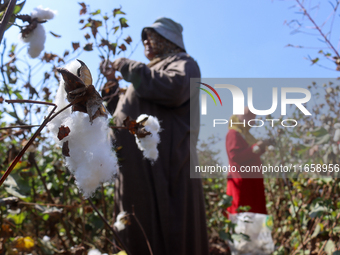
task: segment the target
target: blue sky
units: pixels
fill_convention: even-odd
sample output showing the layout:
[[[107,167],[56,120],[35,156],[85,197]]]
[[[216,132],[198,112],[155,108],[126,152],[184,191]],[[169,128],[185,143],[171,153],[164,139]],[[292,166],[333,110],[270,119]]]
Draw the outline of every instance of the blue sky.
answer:
[[[337,72],[324,69],[317,66],[311,66],[309,61],[303,59],[309,55],[315,57],[319,55],[316,49],[298,49],[284,46],[288,44],[319,47],[324,46],[316,37],[300,34],[291,35],[292,29],[286,26],[283,22],[301,18],[300,14],[296,14],[297,9],[291,8],[296,1],[262,0],[253,0],[233,1],[229,0],[197,1],[161,1],[151,0],[139,1],[135,0],[122,2],[116,1],[93,0],[84,2],[90,5],[92,10],[101,9],[103,14],[121,5],[130,26],[124,33],[132,37],[134,46],[140,39],[140,32],[143,27],[153,23],[155,19],[162,16],[169,17],[182,24],[184,28],[184,39],[187,52],[195,58],[201,67],[202,77],[214,78],[224,77],[335,77]],[[80,5],[76,1],[28,0],[23,9],[23,13],[29,13],[35,6],[42,5],[58,11],[58,15],[52,20],[45,24],[46,31],[52,31],[62,36],[59,40],[48,34],[45,50],[58,52],[62,54],[65,48],[71,48],[70,41],[86,42],[83,37],[85,30],[78,30],[82,26],[78,24]],[[320,8],[313,11],[316,17],[321,19],[328,16],[331,6],[325,0]],[[131,58],[147,62],[143,54],[142,44],[141,43]],[[5,35],[16,41],[18,29],[14,28]],[[92,54],[86,54],[80,58],[92,60],[96,52]],[[98,68],[98,63],[91,61],[95,63],[89,63],[91,70]],[[311,0],[311,7],[320,2]]]
[[[283,1],[275,0],[245,0],[241,1],[223,0],[215,0],[209,1],[197,0],[183,1],[179,0],[167,1],[145,0],[117,1],[91,0],[84,3],[91,5],[91,12],[101,8],[103,14],[121,6],[126,15],[129,27],[124,30],[124,38],[129,34],[132,38],[132,48],[139,42],[142,28],[151,24],[159,17],[169,17],[182,24],[185,47],[187,51],[198,63],[201,69],[202,77],[207,78],[310,78],[327,77],[334,78],[339,76],[339,72],[322,68],[312,64],[306,59],[309,55],[313,58],[322,56],[316,52],[325,46],[318,37],[300,33],[291,34],[293,30],[284,24],[292,20],[298,19],[307,26],[312,26],[305,17],[303,20],[301,14],[297,13],[298,9],[292,7],[296,2],[292,0]],[[62,55],[65,49],[71,50],[71,42],[80,42],[83,46],[85,42],[83,35],[90,31],[80,30],[82,25],[78,23],[80,6],[77,1],[33,0],[28,0],[24,7],[22,14],[30,13],[35,6],[42,5],[58,11],[57,17],[43,25],[46,31],[51,31],[62,36],[61,38],[55,38],[48,33],[45,48],[47,52],[55,52]],[[320,24],[330,14],[331,6],[328,1],[319,1],[311,0],[305,1],[306,7],[311,8],[320,3],[320,8],[314,8],[312,14]],[[94,77],[97,77],[98,63],[97,51],[83,54],[79,57],[88,65]],[[18,43],[19,28],[12,28],[4,34],[8,42]],[[139,61],[148,62],[143,53],[143,47],[140,42],[131,58]],[[331,39],[338,48],[338,43],[340,31],[334,31]],[[315,48],[300,49],[289,47],[284,47],[288,44],[310,46]],[[336,67],[331,62],[323,61],[331,68]],[[231,114],[231,108],[225,114],[227,119]],[[224,140],[225,133],[218,135]],[[29,60],[34,64],[40,60]],[[316,34],[312,29],[307,32]],[[324,28],[328,29],[329,21]],[[116,57],[124,57],[123,53]],[[219,146],[223,151],[223,143]],[[262,94],[265,99],[267,94]],[[335,21],[339,23],[339,18]],[[19,43],[19,48],[23,46]],[[201,137],[205,136],[201,132]]]

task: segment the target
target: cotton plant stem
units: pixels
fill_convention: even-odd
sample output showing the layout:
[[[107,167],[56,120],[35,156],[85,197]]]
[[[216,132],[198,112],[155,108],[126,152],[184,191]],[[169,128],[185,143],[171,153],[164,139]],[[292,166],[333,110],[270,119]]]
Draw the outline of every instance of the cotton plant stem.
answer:
[[[7,8],[2,20],[0,24],[0,44],[1,44],[3,37],[5,31],[8,23],[10,19],[10,18],[13,13],[17,0],[10,0],[10,1]]]
[[[18,128],[29,129],[34,127],[38,127],[41,125],[18,125],[20,126],[16,126],[4,127],[0,128],[0,130],[5,130],[9,129]]]
[[[19,153],[11,164],[10,167],[6,170],[5,174],[1,177],[0,182],[0,186],[1,186],[11,172],[22,157],[26,151],[33,142],[38,135],[39,135],[42,130],[46,125],[49,121],[49,119],[54,112],[57,107],[55,104],[54,107],[52,111],[50,112],[48,116],[40,126],[38,129],[26,144],[22,150]]]
[[[53,115],[53,114],[57,107],[58,106],[52,103],[29,100],[6,100],[6,102],[11,103],[21,103],[25,102],[30,103],[35,103],[40,104],[49,105],[53,106],[53,108],[42,124],[40,126],[24,147],[19,153],[1,178],[0,181],[0,187],[14,168],[26,151],[40,133],[42,130],[47,124],[50,121],[73,104],[74,103],[69,104]]]
[[[37,171],[43,184],[45,190],[51,203],[53,204],[55,203],[54,199],[53,199],[49,189],[47,187],[46,180],[45,182],[45,177],[43,177],[38,165],[37,164],[36,160],[35,159],[35,155],[34,153],[30,153],[29,156],[29,160],[33,165]]]
[[[110,229],[113,234],[114,238],[118,243],[123,250],[125,250],[125,251],[128,255],[132,255],[132,254],[128,249],[127,247],[122,241],[119,237],[115,230],[113,228],[103,216],[99,211],[95,205],[93,203],[91,199],[92,198],[89,198],[87,199],[90,204],[95,211],[96,211],[98,215],[109,229]]]
[[[340,57],[339,52],[336,50],[332,43],[328,40],[327,36],[323,33],[321,29],[316,23],[313,18],[312,18],[304,7],[302,3],[298,0],[296,0],[296,1],[302,9],[304,13],[307,17],[313,24],[320,34],[325,40],[326,42],[329,46],[334,52],[339,59]]]
[[[132,214],[134,217],[139,226],[142,231],[148,247],[150,254],[151,255],[153,255],[152,249],[149,241],[143,228],[136,215],[135,214],[134,210],[134,206],[132,206]]]

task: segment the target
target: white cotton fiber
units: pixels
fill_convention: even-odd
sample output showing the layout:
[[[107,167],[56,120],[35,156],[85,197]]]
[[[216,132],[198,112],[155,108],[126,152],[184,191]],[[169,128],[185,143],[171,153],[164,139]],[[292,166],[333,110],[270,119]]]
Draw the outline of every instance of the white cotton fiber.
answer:
[[[20,39],[24,41],[25,43],[29,43],[28,48],[28,53],[31,58],[35,58],[38,57],[43,50],[44,48],[44,44],[46,40],[46,35],[45,30],[42,24],[38,23],[36,28],[29,34],[28,34],[24,39],[20,33]],[[37,6],[31,13],[31,17],[34,18],[38,18],[39,21],[47,20],[52,19],[56,13],[56,11],[54,11],[48,8],[43,9],[43,7],[41,6]]]
[[[336,142],[340,141],[340,129],[336,129],[334,135],[333,140]]]
[[[71,109],[69,108],[59,115],[47,125],[48,129],[53,133],[58,144],[61,145],[68,140],[69,153],[70,157],[65,157],[66,165],[74,176],[78,187],[83,194],[85,198],[90,197],[95,191],[101,183],[111,181],[113,177],[117,172],[118,168],[117,159],[115,154],[112,150],[111,142],[109,134],[108,119],[104,117],[97,117],[91,125],[88,114],[77,112],[71,113]],[[64,83],[61,81],[57,94],[55,102],[59,105],[57,111],[67,105],[66,96],[64,89]],[[70,133],[60,141],[57,137],[61,125],[70,128]]]
[[[144,114],[143,114],[138,117],[136,121],[139,122],[143,120],[144,118],[148,117],[148,119],[145,123],[145,130],[151,133],[151,135],[147,135],[147,136],[143,138],[139,138],[135,135],[136,142],[140,150],[143,151],[143,156],[148,159],[152,161],[156,161],[158,157],[158,151],[157,146],[160,141],[159,130],[160,132],[160,126],[157,117],[151,116]]]
[[[117,216],[116,223],[115,221],[114,225],[118,231],[120,231],[124,229],[125,229],[124,218],[124,216],[125,218],[127,214],[124,210],[123,212],[120,212]]]
[[[92,249],[88,251],[88,255],[102,255],[102,253],[97,249]]]
[[[46,40],[46,36],[44,28],[41,24],[37,24],[37,26],[27,37],[23,38],[21,36],[21,38],[25,43],[29,43],[28,48],[28,53],[32,59],[38,57],[44,48],[44,44]]]
[[[54,15],[58,12],[53,10],[52,10],[48,8],[43,8],[41,4],[40,6],[36,7],[31,13],[31,17],[34,18],[38,18],[40,20],[49,20],[54,18]]]

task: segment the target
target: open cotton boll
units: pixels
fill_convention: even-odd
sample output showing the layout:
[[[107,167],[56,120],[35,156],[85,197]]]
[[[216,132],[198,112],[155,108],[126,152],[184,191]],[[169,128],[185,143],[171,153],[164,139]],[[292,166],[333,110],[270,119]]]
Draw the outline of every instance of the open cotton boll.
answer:
[[[37,27],[25,38],[20,37],[24,42],[29,43],[28,48],[28,53],[32,59],[38,57],[44,48],[44,44],[46,40],[46,36],[44,28],[41,24],[37,24]]]
[[[111,142],[109,136],[108,119],[101,117],[95,119],[92,125],[89,121],[89,116],[83,113],[75,112],[71,118],[67,118],[63,124],[71,129],[71,133],[61,141],[68,141],[70,157],[66,157],[66,165],[74,175],[76,180],[77,185],[86,198],[92,195],[100,184],[106,182],[111,181],[118,169],[117,159],[115,154],[111,149]]]
[[[88,251],[88,255],[102,255],[102,253],[97,249],[92,249]]]
[[[340,123],[335,123],[333,127],[336,129],[340,129]]]
[[[42,5],[40,5],[34,9],[31,13],[31,17],[34,18],[38,18],[40,20],[50,20],[54,18],[54,16],[57,12],[57,11],[52,10],[48,8],[43,9]]]
[[[276,148],[272,145],[269,145],[267,149],[270,151],[274,151],[275,149]]]
[[[127,221],[125,219],[124,221],[124,216],[125,218],[127,214],[124,210],[123,212],[121,212],[117,215],[117,219],[115,223],[114,224],[114,225],[118,231],[120,231],[124,229],[125,229],[125,224],[123,223]]]
[[[151,116],[144,114],[143,114],[138,117],[136,121],[139,122],[148,117],[147,121],[145,123],[145,130],[151,133],[151,134],[146,136],[143,138],[139,138],[135,135],[136,142],[140,150],[143,151],[143,156],[148,159],[152,161],[156,161],[158,157],[158,151],[157,146],[160,141],[159,130],[160,132],[160,125],[158,120],[157,117]]]
[[[102,183],[111,181],[118,170],[117,158],[114,152],[112,151],[111,140],[109,135],[110,131],[108,126],[109,122],[107,118],[101,117],[96,118],[91,125],[89,121],[89,115],[81,112],[71,112],[71,108],[68,108],[48,123],[47,127],[55,136],[56,142],[61,145],[68,141],[69,156],[65,157],[66,165],[76,179],[76,184],[86,199],[91,196],[99,186]],[[57,111],[69,104],[66,100],[66,93],[64,89],[64,82],[61,80],[55,102],[58,106]],[[62,125],[70,129],[70,133],[59,141],[57,137],[59,129]],[[78,66],[71,62],[71,65],[66,67],[75,74]]]

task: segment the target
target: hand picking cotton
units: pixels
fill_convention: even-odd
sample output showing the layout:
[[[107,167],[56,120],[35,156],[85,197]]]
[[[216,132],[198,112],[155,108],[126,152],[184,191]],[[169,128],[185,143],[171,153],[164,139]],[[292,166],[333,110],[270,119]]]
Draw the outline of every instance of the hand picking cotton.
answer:
[[[136,142],[140,150],[143,151],[143,156],[153,162],[157,160],[159,152],[158,151],[157,146],[160,142],[160,135],[159,137],[160,125],[158,119],[155,117],[150,115],[142,114],[137,118],[136,123],[140,122],[146,118],[147,118],[146,122],[143,124],[146,131],[152,133],[142,138],[138,138],[136,134],[135,136]]]
[[[118,168],[117,159],[115,154],[112,150],[111,142],[109,134],[108,119],[103,115],[99,115],[90,122],[90,116],[86,113],[78,111],[73,111],[69,108],[49,122],[47,128],[55,135],[55,139],[57,143],[63,146],[63,153],[65,157],[66,165],[76,179],[76,183],[79,189],[83,194],[85,198],[90,197],[95,191],[101,183],[111,181],[117,172]],[[65,83],[62,78],[56,97],[55,102],[58,107],[55,112],[57,112],[68,104],[66,100],[67,96],[65,89]],[[67,70],[75,75],[79,74],[81,67],[78,62],[74,61],[64,69]]]

